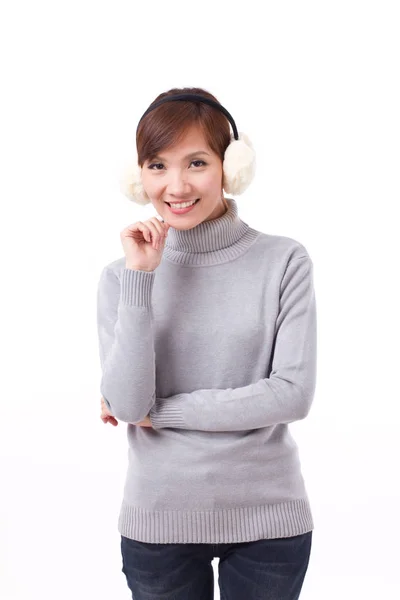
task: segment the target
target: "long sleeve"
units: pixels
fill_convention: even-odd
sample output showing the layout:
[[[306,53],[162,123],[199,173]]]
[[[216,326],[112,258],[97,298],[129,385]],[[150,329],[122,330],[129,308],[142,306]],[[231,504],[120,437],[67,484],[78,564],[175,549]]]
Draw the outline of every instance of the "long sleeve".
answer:
[[[182,393],[166,398],[157,398],[150,412],[150,419],[154,429],[165,427],[201,430],[206,431],[237,431],[261,428],[280,423],[288,423],[303,419],[307,416],[313,400],[316,384],[317,325],[316,320],[316,303],[313,279],[313,264],[310,256],[302,256],[291,260],[287,266],[281,282],[279,311],[276,322],[272,369],[269,377],[239,388],[215,389],[202,389],[187,393]]]
[[[150,272],[123,268],[120,280],[110,267],[106,266],[100,276],[97,295],[97,320],[100,358],[102,373],[100,391],[109,409],[116,418],[122,421],[134,423],[143,420],[155,402],[155,356],[153,328],[151,310],[151,298],[155,275],[155,270]]]

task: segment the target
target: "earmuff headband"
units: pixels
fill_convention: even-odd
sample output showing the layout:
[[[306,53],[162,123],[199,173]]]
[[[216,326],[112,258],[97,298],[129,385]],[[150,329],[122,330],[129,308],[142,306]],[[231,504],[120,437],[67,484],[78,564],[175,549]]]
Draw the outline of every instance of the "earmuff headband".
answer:
[[[237,128],[234,120],[230,113],[219,103],[213,100],[198,94],[178,94],[170,96],[166,96],[149,107],[144,113],[140,119],[137,127],[136,134],[138,130],[140,123],[145,116],[154,109],[165,102],[179,100],[200,101],[220,110],[228,119],[230,122],[232,127],[235,140],[239,139]]]

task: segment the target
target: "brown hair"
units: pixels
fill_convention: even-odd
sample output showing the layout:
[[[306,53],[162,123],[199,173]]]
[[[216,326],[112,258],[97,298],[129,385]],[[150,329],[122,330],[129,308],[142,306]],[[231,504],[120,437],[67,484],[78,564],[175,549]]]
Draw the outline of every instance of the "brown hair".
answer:
[[[209,146],[223,162],[225,151],[231,141],[230,124],[225,115],[219,110],[209,105],[196,100],[179,100],[166,102],[151,111],[143,118],[138,127],[136,139],[138,163],[141,168],[145,162],[182,139],[189,128],[194,125],[200,126]],[[216,97],[202,88],[186,88],[173,88],[157,96],[150,106],[165,97],[183,93],[199,94],[218,102]]]

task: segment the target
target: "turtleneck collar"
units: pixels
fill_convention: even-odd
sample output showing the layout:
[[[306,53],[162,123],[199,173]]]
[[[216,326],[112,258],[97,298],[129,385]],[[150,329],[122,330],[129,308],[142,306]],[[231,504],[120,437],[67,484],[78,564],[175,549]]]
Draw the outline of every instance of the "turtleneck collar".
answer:
[[[260,232],[250,228],[248,224],[241,220],[238,214],[238,207],[235,199],[227,198],[228,209],[222,216],[212,220],[202,222],[193,228],[186,230],[180,230],[170,226],[166,240],[163,255],[167,260],[181,264],[196,265],[196,266],[209,265],[227,262],[235,258],[245,251],[248,247],[258,236]]]

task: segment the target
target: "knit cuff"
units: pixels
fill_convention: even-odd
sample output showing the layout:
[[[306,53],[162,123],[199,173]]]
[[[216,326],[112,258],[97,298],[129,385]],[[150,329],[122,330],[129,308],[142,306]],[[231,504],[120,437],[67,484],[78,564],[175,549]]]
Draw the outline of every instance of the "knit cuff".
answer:
[[[183,401],[186,394],[177,394],[169,398],[165,399],[156,398],[155,403],[151,409],[149,415],[149,417],[154,429],[158,429],[167,427],[172,428],[185,428],[185,424],[183,416],[182,409],[179,405]]]
[[[150,307],[153,286],[155,278],[155,271],[144,271],[124,268],[122,272],[121,285],[121,302],[126,305]]]

